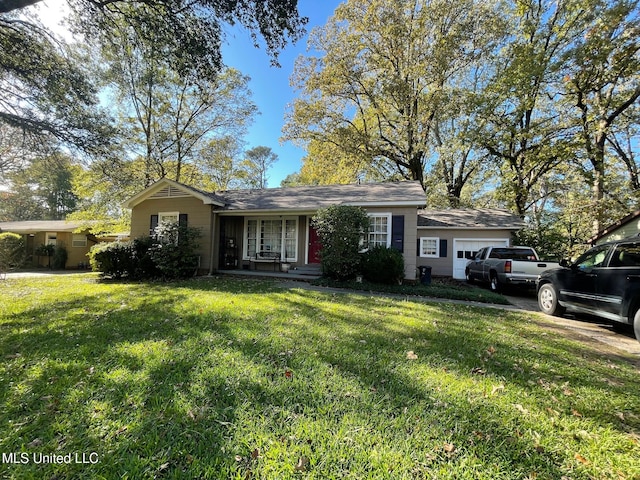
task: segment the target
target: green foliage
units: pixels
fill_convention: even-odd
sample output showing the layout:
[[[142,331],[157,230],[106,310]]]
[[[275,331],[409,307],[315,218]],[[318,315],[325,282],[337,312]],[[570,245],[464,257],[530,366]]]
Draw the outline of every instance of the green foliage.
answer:
[[[55,246],[53,254],[52,259],[51,267],[56,270],[65,269],[68,257],[68,253],[66,249],[63,244],[59,244]]]
[[[360,252],[363,247],[363,235],[369,228],[369,218],[364,208],[344,205],[338,205],[319,210],[312,219],[314,227],[318,233],[322,249],[320,253],[322,267],[325,275],[340,280],[352,278],[360,271]]]
[[[194,253],[198,246],[196,242],[201,233],[196,229],[179,225],[175,223],[161,223],[156,229],[156,233],[158,240],[149,250],[149,254],[150,258],[164,278],[170,279],[175,278],[186,278],[195,275],[198,265],[198,256]]]
[[[11,221],[42,219],[60,220],[66,218],[68,214],[75,210],[78,199],[72,190],[72,179],[82,168],[68,156],[60,152],[41,154],[25,146],[23,150],[17,147],[14,152],[9,151],[7,162],[14,163],[4,174],[0,173],[0,182],[4,181],[8,185],[8,189],[0,205],[0,219],[4,218]],[[0,133],[0,151],[4,150],[7,146]],[[0,129],[9,134],[11,129],[3,128],[0,121]],[[24,159],[27,149],[31,155],[28,160]],[[9,137],[8,142],[16,139]]]
[[[268,181],[267,172],[272,165],[278,160],[278,156],[274,153],[270,147],[262,146],[258,146],[246,151],[243,166],[248,175],[246,182],[250,188],[266,188]]]
[[[132,279],[147,279],[160,278],[167,279],[186,278],[195,274],[198,263],[198,257],[194,253],[197,247],[196,241],[200,234],[199,230],[167,223],[159,225],[156,231],[157,238],[146,237],[127,242],[116,242],[99,244],[92,247],[89,253],[90,263],[92,270],[117,279],[124,277]]]
[[[45,245],[41,243],[41,245],[36,248],[35,248],[34,252],[36,256],[45,256],[49,257],[53,256],[53,255],[55,251],[55,246],[50,244]]]
[[[93,271],[101,272],[104,276],[110,276],[117,279],[127,276],[135,277],[138,270],[137,259],[133,246],[133,242],[113,242],[97,244],[90,249],[89,256],[90,264]]]
[[[0,233],[0,271],[6,271],[20,266],[24,263],[25,257],[25,248],[24,241],[21,235],[9,232]]]
[[[370,249],[362,255],[361,262],[361,270],[365,279],[375,283],[392,284],[398,284],[404,277],[404,261],[402,253],[393,248],[378,245]]]
[[[28,134],[40,135],[49,134],[61,141],[82,149],[91,150],[103,144],[108,131],[108,116],[103,114],[98,105],[97,92],[90,79],[82,70],[82,65],[54,38],[46,34],[44,28],[33,18],[26,20],[15,15],[2,13],[0,17],[0,76],[3,81],[3,87],[0,91],[0,123],[21,129]]]

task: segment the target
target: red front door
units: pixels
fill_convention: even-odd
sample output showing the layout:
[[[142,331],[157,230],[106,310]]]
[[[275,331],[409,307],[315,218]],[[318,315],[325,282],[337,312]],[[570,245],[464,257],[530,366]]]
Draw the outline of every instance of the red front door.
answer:
[[[308,253],[307,264],[316,264],[320,263],[320,258],[319,253],[321,249],[321,246],[318,234],[314,227],[309,224],[308,237]]]

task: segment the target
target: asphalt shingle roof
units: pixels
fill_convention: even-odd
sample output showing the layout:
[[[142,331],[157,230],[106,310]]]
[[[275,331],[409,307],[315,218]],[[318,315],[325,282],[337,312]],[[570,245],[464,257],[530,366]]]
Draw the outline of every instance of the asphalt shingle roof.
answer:
[[[82,226],[83,224],[79,222],[68,222],[64,220],[38,220],[36,221],[26,221],[0,222],[0,231],[5,232],[10,232],[22,234],[27,234],[41,232],[72,232]]]
[[[304,186],[247,190],[233,190],[215,193],[216,198],[222,198],[225,202],[224,210],[231,211],[284,210],[313,210],[339,204],[344,204],[360,206],[372,206],[378,204],[388,206],[394,205],[403,206],[419,206],[425,204],[425,195],[419,182],[392,182],[388,183]]]
[[[454,209],[450,210],[418,210],[418,227],[459,228],[494,228],[519,229],[524,227],[524,221],[517,216],[506,210],[496,209]]]

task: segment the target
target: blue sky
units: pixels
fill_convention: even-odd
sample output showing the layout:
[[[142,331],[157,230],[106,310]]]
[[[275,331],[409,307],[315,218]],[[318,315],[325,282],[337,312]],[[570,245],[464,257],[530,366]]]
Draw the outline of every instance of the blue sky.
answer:
[[[281,67],[271,67],[271,60],[264,48],[254,48],[249,30],[233,27],[227,27],[226,43],[223,47],[223,59],[226,65],[237,69],[251,78],[250,85],[253,95],[253,99],[262,114],[256,117],[246,139],[246,150],[260,145],[270,147],[278,156],[279,160],[268,173],[268,187],[277,187],[287,175],[299,171],[305,152],[289,143],[280,144],[280,140],[286,106],[294,100],[295,93],[289,84],[295,60],[300,54],[306,54],[308,35],[313,27],[324,25],[342,0],[298,0],[299,15],[308,17],[307,34],[297,42],[280,52],[278,59]],[[35,7],[44,24],[68,40],[72,40],[67,29],[58,25],[67,13],[66,4],[61,4],[56,0],[45,0]]]
[[[268,187],[277,187],[287,175],[299,171],[305,152],[289,143],[280,144],[281,131],[284,123],[284,116],[287,104],[291,103],[295,97],[295,93],[289,82],[293,69],[295,59],[300,55],[306,53],[308,34],[313,27],[324,25],[341,1],[337,0],[299,0],[299,13],[309,18],[306,35],[293,45],[289,45],[279,56],[280,68],[270,66],[270,58],[263,48],[257,49],[253,46],[249,32],[236,29],[228,29],[227,45],[223,47],[223,57],[225,64],[238,70],[251,77],[250,87],[253,94],[253,98],[261,113],[255,120],[247,138],[247,149],[259,146],[269,146],[280,158],[268,173]]]

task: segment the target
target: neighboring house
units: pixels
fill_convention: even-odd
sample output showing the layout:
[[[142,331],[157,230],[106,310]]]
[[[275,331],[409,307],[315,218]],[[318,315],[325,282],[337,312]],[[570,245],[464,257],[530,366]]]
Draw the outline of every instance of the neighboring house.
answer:
[[[68,257],[65,268],[85,268],[89,262],[87,254],[92,246],[100,241],[86,231],[78,231],[83,227],[80,223],[58,220],[52,221],[44,220],[42,221],[28,221],[0,222],[0,232],[10,232],[22,235],[25,241],[28,264],[34,266],[49,266],[49,260],[48,256],[37,256],[37,248],[43,245],[56,245],[63,246],[67,251]]]
[[[596,245],[611,241],[619,240],[633,236],[638,236],[640,233],[640,210],[633,212],[604,229],[592,238],[588,240],[588,243],[592,245]]]
[[[406,182],[320,186],[306,186],[266,189],[240,190],[210,193],[163,178],[126,202],[125,207],[131,208],[131,237],[135,238],[152,234],[159,222],[176,221],[201,230],[199,254],[201,272],[212,272],[219,269],[270,269],[272,265],[252,262],[261,251],[278,255],[293,267],[319,264],[319,242],[310,220],[318,209],[338,204],[364,207],[371,218],[373,229],[369,234],[369,243],[390,246],[403,252],[405,259],[405,278],[415,278],[416,266],[415,249],[417,220],[416,211],[425,204],[425,196],[419,182]]]
[[[510,245],[512,232],[523,227],[523,221],[503,210],[420,210],[425,204],[425,196],[419,182],[401,182],[320,186],[304,186],[266,189],[207,192],[167,179],[163,179],[128,200],[124,206],[131,209],[131,238],[153,235],[155,227],[162,221],[174,221],[199,229],[202,235],[199,240],[200,272],[211,273],[220,269],[275,269],[276,265],[252,261],[261,251],[278,255],[293,268],[319,264],[319,241],[310,220],[318,209],[334,205],[351,205],[364,207],[371,218],[372,230],[369,234],[369,244],[391,246],[403,252],[405,263],[405,279],[416,279],[417,266],[430,265],[433,274],[463,278],[466,260],[483,246]]]
[[[479,249],[489,246],[510,246],[512,234],[524,226],[524,222],[518,217],[505,210],[491,209],[452,209],[448,210],[418,210],[418,257],[417,262],[418,266],[432,266],[432,275],[452,276],[457,279],[465,279],[465,268],[469,259],[473,258]]]

